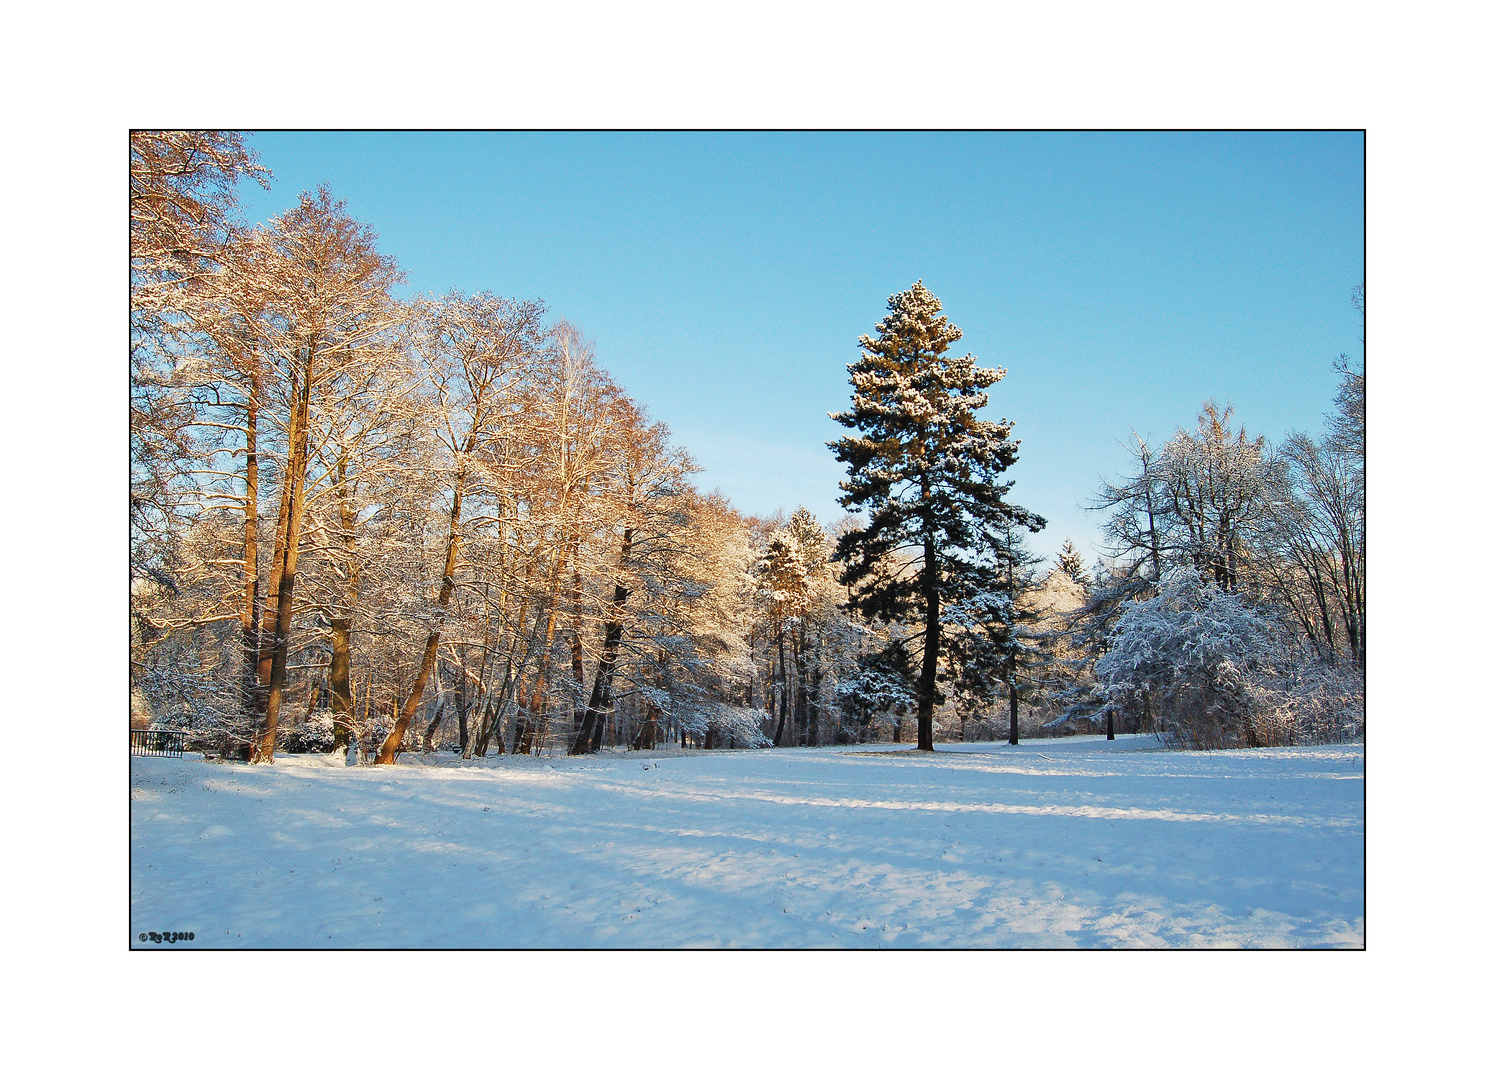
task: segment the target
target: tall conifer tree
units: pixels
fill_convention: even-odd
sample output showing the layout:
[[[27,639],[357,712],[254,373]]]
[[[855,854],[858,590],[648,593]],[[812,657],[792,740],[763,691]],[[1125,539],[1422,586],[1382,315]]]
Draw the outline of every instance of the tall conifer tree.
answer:
[[[974,356],[951,357],[945,353],[963,334],[940,313],[942,304],[920,282],[888,299],[888,315],[876,325],[877,337],[861,336],[862,359],[848,366],[853,392],[851,409],[831,417],[856,432],[828,445],[848,469],[841,506],[869,512],[868,525],[844,533],[836,549],[853,607],[865,616],[912,624],[923,647],[916,690],[919,750],[932,750],[942,626],[953,623],[968,627],[1009,625],[1011,618],[1010,578],[1003,574],[1008,530],[1017,525],[1038,532],[1045,519],[1005,501],[1012,484],[998,479],[1017,459],[1017,441],[1010,439],[1011,423],[980,420],[974,415],[989,402],[985,390],[1005,376],[1005,370],[977,367]]]

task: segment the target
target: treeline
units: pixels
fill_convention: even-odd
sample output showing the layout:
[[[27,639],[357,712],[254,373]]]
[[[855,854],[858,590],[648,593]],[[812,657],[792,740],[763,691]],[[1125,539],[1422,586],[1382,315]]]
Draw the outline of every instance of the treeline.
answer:
[[[1213,406],[1160,447],[1134,440],[1134,470],[1098,493],[1111,549],[1090,567],[1068,541],[1048,572],[1021,538],[1043,520],[1007,503],[999,474],[1017,459],[1007,427],[973,419],[998,373],[943,353],[960,336],[921,284],[895,297],[853,373],[852,436],[835,449],[852,468],[847,505],[869,514],[826,524],[802,507],[787,518],[750,518],[693,485],[690,456],[608,377],[582,332],[534,302],[485,294],[395,299],[401,271],[328,190],[309,193],[263,228],[234,220],[235,185],[269,179],[236,133],[139,131],[130,136],[131,725],[189,729],[198,748],[268,763],[278,750],[329,752],[389,763],[401,752],[450,748],[469,756],[695,743],[702,748],[817,745],[884,739],[979,739],[1111,729],[1156,731],[1184,746],[1353,738],[1362,733],[1365,606],[1363,377],[1347,367],[1332,429],[1320,440],[1296,434],[1275,450]]]
[[[692,485],[693,462],[603,371],[582,333],[535,303],[482,294],[395,300],[400,270],[327,190],[310,193],[264,228],[242,228],[232,218],[236,182],[266,177],[234,133],[135,132],[131,139],[131,722],[191,729],[203,748],[268,762],[278,749],[344,752],[351,744],[378,761],[444,744],[475,755],[693,740],[701,746],[789,745],[864,738],[877,718],[864,706],[845,725],[836,694],[865,642],[838,610],[824,527],[803,509],[787,521],[750,519]]]
[[[1156,731],[1180,746],[1207,747],[1334,741],[1364,737],[1366,644],[1365,375],[1342,356],[1337,365],[1341,380],[1335,407],[1320,438],[1296,431],[1276,447],[1232,424],[1232,409],[1206,402],[1194,426],[1179,429],[1159,447],[1133,434],[1129,475],[1102,486],[1093,508],[1107,512],[1106,536],[1112,550],[1086,585],[1086,601],[1065,627],[1079,657],[1069,717],[1092,720],[1101,715],[1136,730]],[[1364,286],[1354,289],[1353,302],[1364,316]]]

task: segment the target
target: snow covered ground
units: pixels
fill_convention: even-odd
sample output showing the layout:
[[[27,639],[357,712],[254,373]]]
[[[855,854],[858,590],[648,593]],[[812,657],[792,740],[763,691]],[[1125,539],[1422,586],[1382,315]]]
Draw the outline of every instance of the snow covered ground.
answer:
[[[340,768],[314,757],[281,757],[273,768],[144,757],[131,760],[131,943],[136,948],[249,947],[1364,947],[1364,747],[1336,746],[1202,753],[1166,752],[1147,737],[1084,738],[1026,743],[947,745],[932,755],[885,747],[725,752],[611,753],[592,758],[458,760],[448,755],[386,767]],[[140,942],[151,933],[193,933],[191,942]]]

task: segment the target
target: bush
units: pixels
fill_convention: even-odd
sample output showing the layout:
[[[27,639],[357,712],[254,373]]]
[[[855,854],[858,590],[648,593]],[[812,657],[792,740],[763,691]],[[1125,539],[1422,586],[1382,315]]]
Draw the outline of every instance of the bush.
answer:
[[[1247,744],[1252,738],[1248,723],[1251,710],[1251,684],[1270,665],[1275,643],[1271,628],[1239,599],[1190,572],[1178,572],[1164,580],[1156,597],[1128,602],[1096,668],[1098,685],[1113,707],[1133,715],[1140,709],[1146,722],[1168,741],[1191,748],[1211,748]]]
[[[1155,597],[1128,603],[1109,641],[1109,650],[1096,664],[1098,688],[1110,706],[1129,719],[1139,720],[1174,746],[1201,749],[1346,741],[1364,736],[1364,683],[1360,671],[1326,666],[1302,649],[1294,636],[1232,594],[1188,571],[1166,577]]]
[[[1305,656],[1287,670],[1277,685],[1258,689],[1253,716],[1253,745],[1286,745],[1347,742],[1361,740],[1365,737],[1365,686],[1363,673],[1349,665],[1328,666],[1312,656]]]
[[[289,753],[330,753],[334,743],[333,713],[328,710],[315,710],[308,714],[301,714],[285,718],[286,722],[279,725],[277,744],[279,749]]]

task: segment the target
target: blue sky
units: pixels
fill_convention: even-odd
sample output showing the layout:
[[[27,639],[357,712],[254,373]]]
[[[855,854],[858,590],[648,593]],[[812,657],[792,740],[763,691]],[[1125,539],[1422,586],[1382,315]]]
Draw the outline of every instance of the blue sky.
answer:
[[[1295,428],[1317,433],[1334,399],[1336,356],[1362,357],[1360,318],[1349,299],[1364,275],[1364,140],[1358,133],[256,133],[249,140],[275,175],[271,191],[241,190],[241,210],[261,222],[324,181],[408,273],[407,294],[482,290],[543,301],[594,339],[600,363],[698,458],[702,488],[719,487],[748,514],[807,506],[827,522],[836,519],[840,468],[824,444],[845,432],[825,415],[848,404],[846,369],[893,294],[922,278],[966,337],[955,347],[1009,373],[991,392],[990,419],[1010,418],[1023,445],[1011,498],[1051,521],[1030,546],[1049,558],[1068,535],[1093,559],[1101,521],[1081,508],[1103,477],[1115,477],[1129,463],[1122,446],[1132,428],[1160,439],[1193,420],[1205,398],[1231,403],[1249,431],[1275,441]]]

